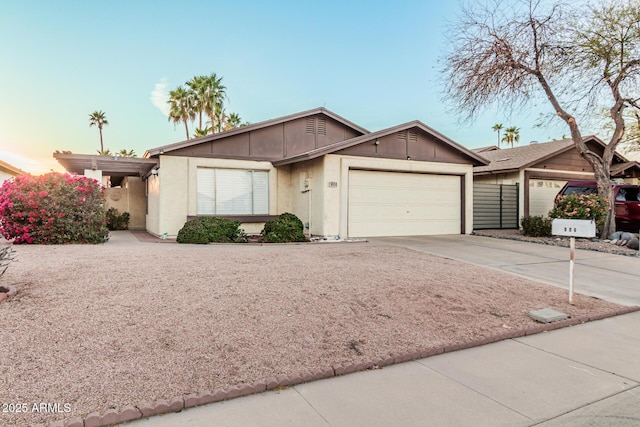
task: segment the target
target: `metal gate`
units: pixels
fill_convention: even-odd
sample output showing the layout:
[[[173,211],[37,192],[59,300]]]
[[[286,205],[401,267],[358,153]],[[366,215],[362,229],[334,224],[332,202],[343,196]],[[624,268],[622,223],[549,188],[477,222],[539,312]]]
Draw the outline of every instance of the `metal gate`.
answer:
[[[473,204],[473,229],[515,229],[519,228],[519,184],[486,184],[476,183],[474,185]]]

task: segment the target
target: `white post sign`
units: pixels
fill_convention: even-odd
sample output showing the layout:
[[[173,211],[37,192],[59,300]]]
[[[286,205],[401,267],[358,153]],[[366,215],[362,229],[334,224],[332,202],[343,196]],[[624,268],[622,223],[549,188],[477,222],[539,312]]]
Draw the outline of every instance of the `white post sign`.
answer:
[[[596,236],[596,228],[595,221],[591,220],[567,219],[553,219],[552,224],[552,234],[560,236],[570,236],[570,253],[569,276],[569,303],[573,305],[574,273],[575,245],[575,237],[591,238]]]

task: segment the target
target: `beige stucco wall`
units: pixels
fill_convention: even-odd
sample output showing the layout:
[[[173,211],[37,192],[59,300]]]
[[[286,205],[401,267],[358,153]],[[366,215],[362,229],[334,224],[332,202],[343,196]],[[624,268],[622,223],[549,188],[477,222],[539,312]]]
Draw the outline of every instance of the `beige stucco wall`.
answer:
[[[3,170],[0,170],[0,187],[4,181],[8,179],[12,178],[16,175],[7,172]]]
[[[278,182],[278,173],[270,162],[263,162],[227,159],[218,159],[172,156],[161,156],[157,177],[151,176],[148,183],[149,211],[147,218],[147,231],[159,235],[166,233],[170,237],[175,237],[186,221],[188,216],[197,216],[197,188],[196,183],[198,167],[242,169],[264,170],[269,172],[269,214],[276,214],[278,210],[277,190]],[[246,232],[251,234],[260,232],[264,224],[243,224],[242,227]]]
[[[120,213],[129,212],[130,215],[129,228],[133,230],[145,229],[146,205],[145,184],[140,177],[124,177],[121,187],[105,188],[105,200],[106,198],[105,208],[108,209],[112,207],[116,208]]]
[[[486,184],[505,184],[510,185],[518,183],[520,178],[520,172],[512,172],[514,173],[500,174],[482,175],[474,177],[474,182]]]
[[[304,224],[310,226],[311,235],[325,235],[323,231],[323,210],[322,205],[324,190],[323,185],[324,167],[323,158],[312,160],[284,166],[277,169],[278,177],[278,197],[277,214],[288,212],[292,213],[299,217]],[[305,179],[309,181],[310,185],[306,190],[302,185]],[[309,233],[309,229],[305,228],[305,233]]]
[[[465,178],[465,231],[471,233],[473,226],[473,177],[471,165],[400,160],[334,155],[327,155],[320,158],[276,168],[269,162],[165,156],[160,156],[160,164],[158,177],[150,176],[148,183],[148,196],[149,212],[147,216],[147,230],[158,235],[166,233],[171,237],[175,236],[188,217],[197,215],[197,167],[237,168],[269,171],[270,198],[269,203],[269,214],[274,215],[289,211],[310,225],[311,235],[332,237],[347,237],[348,211],[348,172],[350,168],[391,171],[460,175]],[[246,232],[252,234],[260,232],[264,224],[242,224]],[[307,178],[311,185],[307,192],[300,185]]]
[[[147,231],[156,235],[160,235],[160,210],[159,212],[160,204],[160,181],[161,179],[159,175],[150,175],[145,182],[147,198],[147,211],[145,225]]]

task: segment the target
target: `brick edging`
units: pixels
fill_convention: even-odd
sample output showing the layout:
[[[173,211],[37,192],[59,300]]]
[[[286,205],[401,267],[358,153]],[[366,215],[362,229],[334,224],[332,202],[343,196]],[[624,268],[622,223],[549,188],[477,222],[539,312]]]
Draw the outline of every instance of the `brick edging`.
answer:
[[[127,406],[117,409],[110,409],[102,413],[94,412],[84,417],[78,417],[68,420],[61,420],[46,424],[35,424],[34,427],[102,427],[126,422],[141,418],[181,411],[187,408],[208,404],[304,383],[382,367],[432,356],[489,344],[509,339],[518,338],[624,314],[640,311],[640,306],[629,306],[613,310],[584,315],[546,324],[537,324],[533,326],[454,344],[412,350],[405,353],[395,353],[365,361],[361,361],[312,370],[305,369],[296,374],[279,376],[246,384],[181,395],[168,400],[160,399],[153,402],[143,402],[135,406]]]

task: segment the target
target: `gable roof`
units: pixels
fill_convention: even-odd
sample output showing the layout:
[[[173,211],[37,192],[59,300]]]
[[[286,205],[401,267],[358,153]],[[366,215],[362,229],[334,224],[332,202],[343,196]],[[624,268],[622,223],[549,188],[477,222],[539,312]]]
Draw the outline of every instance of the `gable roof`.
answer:
[[[322,114],[339,122],[362,134],[369,134],[368,130],[322,107],[317,108],[269,120],[230,130],[212,134],[203,137],[195,138],[147,150],[143,156],[147,158],[204,143],[213,141],[235,135],[260,129],[314,115]]]
[[[272,162],[274,166],[279,166],[317,158],[327,154],[330,154],[374,139],[383,137],[394,133],[413,128],[418,128],[447,145],[468,157],[474,164],[483,165],[489,164],[487,160],[475,153],[450,139],[421,122],[416,120],[364,135],[335,143],[276,161]]]
[[[610,165],[610,171],[611,175],[614,176],[624,175],[631,169],[640,170],[640,163],[637,161],[629,161]]]
[[[28,173],[2,160],[0,160],[0,170],[3,170],[15,176],[21,175],[25,175]]]
[[[488,165],[474,167],[474,174],[479,175],[493,173],[502,173],[516,171],[530,167],[540,162],[575,148],[574,142],[570,139],[561,140],[527,145],[518,147],[503,149],[484,151],[479,154],[490,162]],[[591,135],[582,138],[586,142],[593,141],[604,147],[606,144],[596,136]],[[621,155],[617,152],[615,157],[624,162],[628,161]]]

